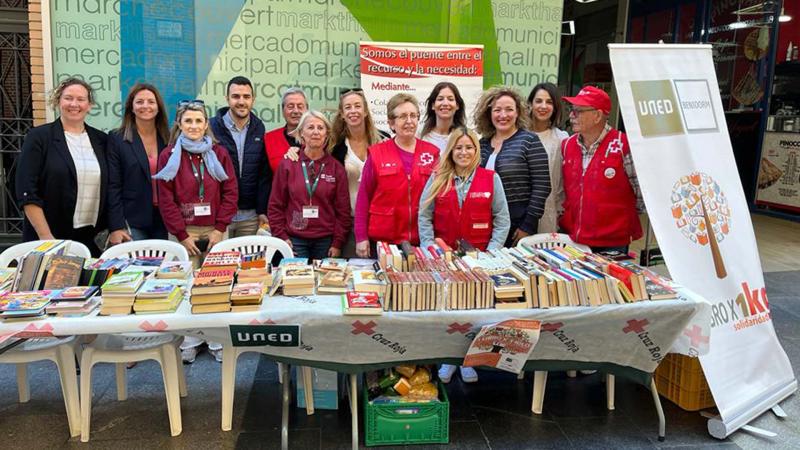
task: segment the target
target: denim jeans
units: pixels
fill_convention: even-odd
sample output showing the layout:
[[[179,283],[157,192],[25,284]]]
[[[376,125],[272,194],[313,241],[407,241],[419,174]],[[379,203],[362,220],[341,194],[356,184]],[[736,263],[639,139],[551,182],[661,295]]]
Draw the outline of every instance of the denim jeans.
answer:
[[[297,257],[315,259],[323,259],[327,257],[332,243],[332,236],[313,239],[306,239],[294,237],[290,237],[292,244],[292,248],[294,256]]]
[[[168,234],[158,209],[153,207],[153,215],[151,225],[148,227],[140,228],[130,227],[131,237],[134,241],[150,239],[168,239]]]

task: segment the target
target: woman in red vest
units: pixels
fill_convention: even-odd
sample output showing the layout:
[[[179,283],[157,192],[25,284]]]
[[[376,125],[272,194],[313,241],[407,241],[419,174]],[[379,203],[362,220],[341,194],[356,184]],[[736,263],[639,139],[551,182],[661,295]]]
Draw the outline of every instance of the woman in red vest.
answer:
[[[455,248],[457,239],[464,239],[482,251],[502,248],[510,226],[509,214],[501,179],[495,172],[480,167],[479,139],[475,133],[463,127],[452,131],[435,176],[429,179],[421,196],[418,221],[421,246],[426,247],[434,243],[434,238],[442,238],[450,247]]]
[[[417,98],[409,94],[399,93],[392,97],[387,104],[388,124],[395,133],[394,138],[371,146],[364,168],[356,202],[355,223],[356,253],[359,257],[370,257],[370,241],[384,241],[394,245],[408,240],[413,245],[419,245],[417,222],[419,202],[423,189],[438,161],[439,149],[434,145],[416,138],[416,133],[420,115]]]

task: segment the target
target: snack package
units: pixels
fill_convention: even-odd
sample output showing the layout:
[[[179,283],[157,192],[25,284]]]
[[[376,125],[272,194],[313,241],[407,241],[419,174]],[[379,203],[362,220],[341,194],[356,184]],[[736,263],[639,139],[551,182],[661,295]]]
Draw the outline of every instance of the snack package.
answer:
[[[438,399],[438,391],[437,386],[430,382],[426,382],[421,384],[413,385],[409,390],[408,397],[417,400],[423,400],[432,401]]]
[[[430,382],[431,380],[431,374],[429,370],[424,367],[419,367],[409,378],[409,383],[414,386]]]
[[[396,372],[403,376],[410,379],[417,369],[417,365],[406,364],[402,364],[404,365],[399,365],[394,368]]]
[[[393,387],[396,392],[402,396],[407,395],[410,391],[411,385],[406,377],[402,377]]]

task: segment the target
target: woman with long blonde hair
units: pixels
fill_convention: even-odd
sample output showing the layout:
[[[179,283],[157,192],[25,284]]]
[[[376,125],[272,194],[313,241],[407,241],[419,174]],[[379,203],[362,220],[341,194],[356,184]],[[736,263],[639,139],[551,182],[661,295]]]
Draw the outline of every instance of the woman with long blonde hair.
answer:
[[[463,126],[452,131],[434,176],[429,179],[423,191],[420,201],[418,225],[421,245],[425,247],[433,244],[435,238],[439,238],[455,249],[457,239],[464,239],[480,250],[491,250],[501,248],[506,240],[510,225],[508,208],[500,176],[492,171],[480,167],[479,139],[475,133]],[[477,371],[469,367],[461,367],[460,373],[463,381],[468,383],[478,381]],[[448,383],[455,371],[455,366],[445,364],[439,368],[439,377],[443,382]]]

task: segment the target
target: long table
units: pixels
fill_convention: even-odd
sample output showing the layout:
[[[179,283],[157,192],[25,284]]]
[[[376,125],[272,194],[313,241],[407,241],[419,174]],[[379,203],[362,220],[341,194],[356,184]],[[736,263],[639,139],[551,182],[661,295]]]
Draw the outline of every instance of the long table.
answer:
[[[223,343],[229,350],[232,346],[230,325],[294,324],[301,326],[300,346],[295,347],[258,347],[257,351],[284,363],[284,380],[288,380],[289,364],[329,369],[350,374],[350,395],[353,418],[353,442],[357,447],[357,403],[356,374],[405,362],[429,363],[438,362],[458,363],[462,360],[473,337],[482,326],[513,318],[541,320],[542,324],[540,338],[526,366],[526,370],[548,370],[596,367],[608,372],[631,376],[652,387],[650,376],[668,352],[697,356],[707,353],[709,346],[711,308],[709,302],[682,288],[678,299],[596,307],[563,307],[543,309],[387,312],[379,316],[343,316],[340,296],[265,297],[260,311],[193,315],[187,302],[183,302],[175,313],[103,317],[95,314],[77,318],[50,318],[24,322],[0,322],[0,343],[10,338],[142,332],[164,332],[201,337]],[[283,444],[288,445],[288,405],[284,403]],[[289,386],[288,381],[284,385],[284,400],[288,402]],[[663,414],[659,433],[663,435]],[[661,410],[656,393],[656,408]]]

